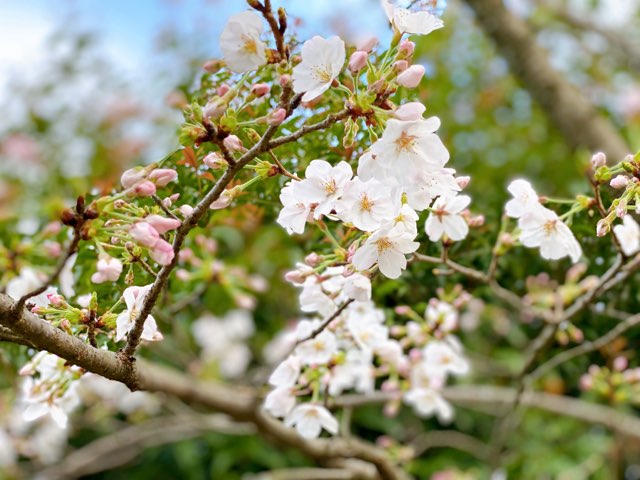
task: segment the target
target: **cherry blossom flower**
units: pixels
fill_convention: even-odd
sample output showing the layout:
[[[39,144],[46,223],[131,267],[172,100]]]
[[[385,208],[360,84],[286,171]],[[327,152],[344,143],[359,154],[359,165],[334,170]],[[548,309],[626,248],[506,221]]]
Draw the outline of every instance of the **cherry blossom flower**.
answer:
[[[19,300],[23,296],[41,287],[45,279],[40,273],[29,267],[23,267],[20,271],[19,276],[15,277],[8,282],[6,288],[6,294],[15,300]],[[59,293],[54,287],[48,287],[43,293],[29,298],[29,303],[33,304],[37,306],[44,307],[49,304],[48,295]]]
[[[393,115],[396,119],[404,121],[413,121],[421,119],[423,114],[426,109],[425,105],[419,102],[409,102],[398,107],[393,113]]]
[[[298,434],[304,438],[310,439],[317,438],[323,429],[332,434],[337,434],[338,430],[338,423],[336,419],[324,406],[308,403],[296,406],[284,420],[285,425],[289,427],[295,427]]]
[[[431,372],[436,377],[442,376],[446,377],[447,374],[458,375],[465,375],[469,370],[469,365],[466,359],[460,353],[457,347],[455,349],[450,343],[443,341],[433,340],[426,345],[422,352],[423,358],[422,362],[425,367],[427,372]]]
[[[413,241],[414,236],[398,227],[392,228],[384,227],[373,233],[355,253],[352,259],[353,265],[360,271],[368,269],[377,263],[381,273],[387,277],[393,279],[398,278],[403,270],[406,268],[407,261],[405,255],[416,251],[419,247],[419,243]]]
[[[338,350],[337,340],[334,334],[328,330],[324,330],[312,339],[302,342],[296,349],[296,354],[304,364],[326,364]]]
[[[412,34],[426,35],[437,29],[441,28],[445,25],[442,20],[429,12],[425,11],[411,12],[410,10],[394,6],[389,0],[381,0],[381,4],[389,20],[393,26],[398,32]]]
[[[419,217],[415,210],[411,206],[407,204],[403,204],[400,209],[400,210],[393,219],[393,223],[395,227],[403,230],[409,233],[414,237],[417,236],[417,222]]]
[[[543,258],[551,260],[555,260],[569,255],[575,264],[582,255],[582,250],[580,246],[568,226],[562,222],[556,213],[544,207],[540,207],[530,211],[519,218],[518,225],[522,231],[520,235],[520,240],[523,245],[527,247],[540,247],[540,253]]]
[[[350,316],[347,321],[347,327],[357,345],[363,350],[368,351],[373,351],[379,346],[384,344],[388,338],[388,328],[380,323],[374,322],[365,317],[357,317]]]
[[[338,200],[343,193],[353,174],[351,167],[347,162],[343,161],[334,166],[323,160],[312,160],[305,171],[305,179],[299,182],[295,182],[293,186],[296,198],[307,204],[317,204],[314,211],[314,218],[318,219],[323,215],[325,215],[336,209]]]
[[[360,301],[371,300],[371,280],[367,277],[359,273],[354,273],[348,277],[344,285],[344,293],[350,298]]]
[[[289,234],[296,233],[300,234],[304,232],[305,226],[311,212],[311,204],[306,203],[298,198],[292,182],[290,182],[280,191],[280,200],[284,208],[280,211],[276,222],[286,229]]]
[[[260,36],[263,30],[263,25],[261,17],[254,12],[248,11],[231,16],[223,31],[220,38],[220,45],[223,55],[224,60],[231,70],[238,72],[245,72],[254,70],[266,63],[266,45],[260,40]]]
[[[127,309],[119,314],[116,320],[116,341],[121,341],[133,327],[140,311],[143,307],[145,298],[152,286],[153,285],[147,285],[143,287],[134,286],[126,288],[123,294]],[[146,318],[141,338],[148,341],[159,341],[163,339],[162,335],[158,330],[156,322],[153,316],[149,314]]]
[[[296,93],[304,93],[302,101],[307,102],[316,98],[330,88],[333,81],[341,72],[346,58],[345,47],[343,40],[336,36],[326,39],[319,36],[315,36],[303,44],[301,52],[302,62],[293,69],[293,88]]]
[[[269,384],[276,387],[292,387],[296,382],[300,374],[301,364],[300,359],[295,355],[290,355],[283,361],[276,368],[269,377]]]
[[[511,182],[507,189],[514,197],[505,204],[505,211],[508,216],[514,218],[519,218],[526,213],[539,206],[540,204],[538,195],[532,187],[530,183],[525,180],[518,179]]]
[[[348,183],[344,189],[344,193],[337,207],[338,214],[343,221],[351,223],[357,228],[364,231],[374,231],[393,219],[396,213],[390,194],[392,192],[385,185],[373,179],[366,182],[361,181],[358,177],[356,177]]]
[[[290,387],[278,387],[273,390],[265,397],[264,406],[265,410],[274,416],[280,418],[285,417],[290,414],[296,404],[296,398]]]
[[[623,224],[616,225],[613,227],[613,231],[620,244],[620,246],[625,255],[630,256],[640,251],[640,227],[630,214],[623,216]]]
[[[434,132],[440,127],[440,120],[435,116],[425,120],[404,121],[393,119],[389,120],[382,136],[371,148],[371,154],[376,157],[375,163],[371,162],[371,168],[367,176],[382,180],[387,177],[395,177],[401,184],[410,183],[418,172],[434,170],[442,168],[449,159],[449,153],[438,136]]]
[[[432,207],[432,210],[425,224],[425,230],[431,241],[437,241],[445,235],[451,240],[456,241],[464,239],[468,232],[468,226],[465,220],[460,214],[470,203],[470,197],[465,195],[459,195],[450,197],[442,196],[437,198]]]
[[[437,415],[439,420],[444,423],[448,423],[453,417],[453,409],[449,403],[435,390],[431,388],[412,388],[404,394],[404,401],[413,407],[417,415],[424,417],[428,417],[433,415]]]
[[[439,196],[445,196],[449,197],[457,194],[462,189],[454,175],[456,170],[448,168],[443,168],[430,171],[425,171],[417,173],[412,183],[406,184],[402,187],[406,195],[407,203],[410,207],[417,211],[422,211],[429,207],[434,199]]]
[[[458,321],[458,312],[452,305],[446,302],[434,299],[431,300],[427,306],[425,313],[425,318],[427,325],[433,330],[437,329],[442,332],[451,332],[457,327]]]
[[[163,234],[169,231],[173,230],[177,228],[181,225],[180,221],[174,218],[169,218],[154,214],[152,214],[145,217],[145,222],[152,226],[159,234]]]
[[[373,392],[375,385],[375,375],[372,360],[371,352],[358,349],[350,349],[346,354],[344,362],[333,368],[329,381],[328,391],[330,395],[335,396],[339,395],[344,391],[353,388],[358,392],[364,394]]]
[[[109,281],[113,282],[117,281],[123,269],[122,261],[104,254],[99,259],[97,263],[97,270],[91,277],[91,281],[94,283],[103,283]]]

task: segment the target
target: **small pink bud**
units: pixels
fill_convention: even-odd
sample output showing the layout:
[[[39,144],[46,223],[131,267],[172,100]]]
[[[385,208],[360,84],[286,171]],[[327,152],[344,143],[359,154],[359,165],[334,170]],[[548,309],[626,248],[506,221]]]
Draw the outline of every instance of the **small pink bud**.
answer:
[[[232,192],[233,188],[222,192],[222,194],[211,204],[209,208],[213,210],[221,209],[228,207],[231,203],[234,197]]]
[[[399,389],[399,385],[397,381],[395,380],[390,379],[383,382],[380,388],[382,392],[391,392],[398,391]]]
[[[363,51],[368,53],[372,51],[375,46],[377,45],[378,41],[377,37],[373,36],[363,37],[356,45],[357,50]]]
[[[145,222],[151,225],[159,234],[163,234],[171,230],[178,228],[182,224],[178,219],[169,218],[154,214],[153,214],[145,217]]]
[[[62,252],[62,248],[59,242],[52,242],[48,241],[43,244],[44,249],[47,254],[48,255],[52,257],[58,257]]]
[[[34,306],[31,310],[31,312],[37,315],[44,313],[45,309],[44,307],[36,306]]]
[[[161,169],[155,169],[149,174],[148,179],[154,182],[158,186],[162,187],[175,180],[178,178],[178,174],[176,170],[163,168]]]
[[[618,175],[610,181],[610,185],[612,188],[619,189],[625,188],[629,183],[629,178],[623,175]]]
[[[152,182],[148,180],[144,180],[133,187],[132,192],[137,196],[141,197],[145,197],[153,195],[156,193],[156,185]]]
[[[361,70],[367,65],[368,55],[366,51],[360,51],[360,50],[353,53],[350,58],[348,66],[350,71],[354,74],[359,72]]]
[[[416,362],[421,360],[422,358],[422,353],[420,349],[414,348],[409,351],[409,357],[411,361]]]
[[[284,87],[290,84],[291,83],[291,79],[290,75],[286,74],[282,74],[279,79],[279,83],[281,87]]]
[[[222,116],[228,107],[228,104],[224,100],[217,96],[207,102],[203,110],[203,115],[208,118],[218,119]]]
[[[415,43],[409,40],[404,39],[399,45],[398,50],[398,57],[402,58],[406,58],[411,56],[414,52],[415,48]]]
[[[461,189],[463,189],[467,187],[471,179],[471,177],[469,176],[458,176],[460,177],[456,177],[456,181]]]
[[[182,281],[188,281],[190,278],[190,274],[187,270],[183,269],[178,269],[176,272],[176,278],[177,278]]]
[[[231,151],[244,151],[245,149],[240,140],[236,135],[229,135],[223,140],[223,144]]]
[[[212,152],[204,157],[203,162],[206,166],[212,169],[218,169],[223,167],[226,163],[222,157],[218,152]]]
[[[305,264],[309,266],[314,267],[318,265],[321,260],[321,258],[317,253],[313,252],[306,256],[304,260]]]
[[[46,294],[47,298],[49,301],[49,303],[55,306],[60,306],[64,304],[64,299],[61,295],[57,294]]]
[[[635,157],[634,156],[633,154],[628,154],[624,157],[623,161],[626,162],[630,162],[630,163],[634,162]]]
[[[399,85],[409,88],[415,88],[420,82],[425,72],[425,68],[421,65],[413,65],[398,75],[396,80]]]
[[[230,90],[230,86],[226,84],[223,84],[219,86],[216,91],[218,96],[222,97],[223,96]]]
[[[593,386],[593,380],[591,376],[587,374],[585,374],[581,376],[580,381],[580,388],[585,391],[586,391],[590,390]]]
[[[58,221],[54,221],[49,223],[45,226],[43,230],[43,234],[48,235],[54,235],[58,234],[61,230],[62,224]]]
[[[399,60],[395,62],[394,61],[393,66],[394,70],[399,73],[407,70],[409,66],[408,62],[405,60]]]
[[[91,280],[94,283],[102,283],[108,281],[117,281],[123,269],[122,261],[104,254],[97,262],[97,271],[92,275]]]
[[[259,98],[264,96],[268,94],[270,91],[270,87],[268,84],[264,83],[259,83],[255,84],[251,87],[250,92],[255,96]]]
[[[124,188],[130,188],[145,178],[145,170],[138,168],[133,168],[125,171],[122,175],[120,180],[121,184]]]
[[[251,310],[255,308],[257,303],[256,299],[252,296],[247,294],[241,293],[237,293],[239,294],[234,295],[234,300],[239,308],[247,310]]]
[[[173,248],[169,243],[164,240],[160,239],[153,247],[150,253],[152,259],[161,265],[166,265],[170,264],[173,259],[175,255]]]
[[[286,272],[284,277],[286,281],[296,284],[300,284],[304,283],[306,277],[300,272],[296,270]]]
[[[610,225],[609,224],[605,219],[600,219],[602,220],[598,221],[596,231],[596,235],[600,237],[604,236],[608,233],[610,229]]]
[[[418,102],[410,102],[400,106],[394,111],[393,116],[400,120],[406,121],[410,121],[419,120],[422,116],[426,108],[422,103]]]
[[[159,235],[155,228],[148,223],[144,222],[138,222],[129,228],[129,233],[133,240],[143,246],[152,247],[160,240]]]
[[[410,313],[411,309],[409,306],[404,305],[400,305],[395,307],[395,313],[399,315],[406,315]]]
[[[618,356],[614,359],[613,364],[613,368],[618,371],[624,371],[628,366],[628,359],[622,356]]]
[[[474,217],[471,217],[468,221],[468,223],[469,227],[476,228],[481,226],[485,224],[485,219],[484,215],[481,214]]]
[[[596,169],[602,166],[605,166],[607,161],[606,159],[606,155],[602,152],[597,152],[592,156],[591,160],[591,164],[594,169]]]
[[[271,112],[267,115],[266,120],[267,124],[274,126],[280,125],[284,121],[286,117],[286,110],[282,108],[277,108]]]
[[[190,216],[192,213],[194,209],[193,207],[187,204],[185,204],[179,207],[180,214],[181,213],[185,218]]]

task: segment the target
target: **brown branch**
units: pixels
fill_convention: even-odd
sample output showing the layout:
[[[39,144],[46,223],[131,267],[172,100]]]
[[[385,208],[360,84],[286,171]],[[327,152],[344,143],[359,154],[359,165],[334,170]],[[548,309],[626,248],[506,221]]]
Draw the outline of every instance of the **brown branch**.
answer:
[[[294,348],[301,344],[314,338],[327,328],[329,324],[339,316],[355,299],[348,299],[340,305],[336,311],[330,316],[326,319],[317,327],[306,337],[296,341]]]
[[[338,459],[355,458],[375,465],[381,480],[394,480],[406,478],[401,470],[397,468],[384,451],[363,441],[352,438],[338,438],[306,440],[299,436],[295,430],[289,428],[263,411],[260,397],[253,389],[228,386],[197,380],[173,369],[152,364],[140,359],[132,362],[112,352],[91,347],[78,338],[67,334],[24,309],[17,317],[14,310],[15,302],[6,295],[0,293],[0,325],[14,332],[18,332],[38,349],[48,351],[88,371],[125,384],[132,390],[144,390],[152,392],[163,392],[191,404],[199,405],[224,413],[236,421],[253,423],[261,433],[279,444],[297,449],[321,464]]]
[[[227,435],[250,435],[256,431],[251,425],[235,423],[220,415],[201,415],[193,413],[155,418],[138,425],[132,425],[100,438],[74,451],[55,465],[37,473],[38,478],[45,478],[49,480],[71,480],[114,469],[127,464],[133,460],[147,449],[197,437],[211,431],[221,432]]]
[[[411,443],[414,451],[414,458],[418,458],[430,449],[437,448],[453,448],[467,453],[475,457],[480,460],[484,460],[488,453],[486,444],[474,437],[455,430],[436,430],[422,433]]]
[[[574,148],[586,148],[592,151],[603,151],[612,158],[622,159],[629,151],[629,146],[610,121],[597,110],[585,96],[560,73],[553,69],[546,53],[537,43],[529,25],[523,20],[512,14],[505,6],[502,0],[464,0],[474,11],[478,22],[487,35],[492,38],[498,50],[507,61],[515,77],[519,79],[543,108],[553,123],[558,127],[568,144]]]
[[[164,204],[161,198],[156,194],[155,194],[151,196],[154,201],[162,210],[166,215],[176,220],[180,220],[177,216],[170,211]]]
[[[577,357],[597,350],[607,345],[628,330],[639,324],[640,324],[640,315],[630,315],[608,332],[600,337],[592,341],[585,341],[580,345],[568,350],[566,350],[556,355],[538,367],[529,375],[530,381],[534,381],[558,366]]]
[[[127,343],[122,352],[123,359],[131,359],[140,342],[145,321],[153,308],[172,271],[177,264],[180,250],[188,234],[204,216],[210,206],[222,193],[238,172],[259,155],[276,147],[296,140],[305,134],[325,128],[341,120],[350,114],[346,109],[336,114],[330,114],[322,122],[303,128],[291,135],[271,140],[278,130],[279,126],[269,126],[260,140],[234,163],[229,165],[227,169],[205,196],[195,207],[190,216],[186,218],[176,232],[173,244],[174,258],[169,264],[162,267],[145,298],[143,305],[134,323],[133,327],[127,336]],[[299,104],[301,95],[296,95],[292,97],[293,93],[290,88],[284,88],[278,106],[287,110],[287,118]]]

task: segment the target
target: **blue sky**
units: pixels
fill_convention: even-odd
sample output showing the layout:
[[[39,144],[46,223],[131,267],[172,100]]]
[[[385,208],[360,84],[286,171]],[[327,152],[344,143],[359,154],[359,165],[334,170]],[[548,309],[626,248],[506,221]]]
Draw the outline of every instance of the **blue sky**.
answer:
[[[170,24],[188,38],[201,38],[211,47],[203,49],[213,56],[218,54],[217,39],[226,19],[232,14],[247,8],[243,0],[56,0],[0,0],[0,75],[9,70],[29,69],[29,64],[47,56],[46,37],[62,25],[78,30],[91,31],[98,34],[102,51],[134,79],[145,72],[154,54],[154,46],[159,34]],[[285,0],[273,3],[283,5],[291,15],[303,18],[304,22],[300,27],[300,33],[304,35],[319,33],[325,35],[349,32],[354,36],[363,35],[367,32],[387,35],[386,21],[377,0],[344,0],[337,2],[322,0]]]

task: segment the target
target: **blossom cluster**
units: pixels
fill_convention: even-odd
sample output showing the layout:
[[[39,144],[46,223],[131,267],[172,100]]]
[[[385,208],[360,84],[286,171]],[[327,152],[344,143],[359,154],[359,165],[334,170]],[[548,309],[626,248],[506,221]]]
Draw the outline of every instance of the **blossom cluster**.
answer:
[[[404,326],[388,326],[384,312],[371,301],[371,284],[369,278],[359,273],[350,273],[342,266],[326,268],[322,273],[317,273],[312,266],[302,264],[286,276],[301,289],[300,300],[302,310],[316,318],[301,320],[285,341],[282,349],[291,351],[277,366],[268,380],[273,389],[265,399],[265,408],[276,417],[283,417],[286,425],[295,426],[300,435],[309,438],[317,437],[322,429],[337,434],[338,423],[324,405],[329,399],[350,391],[366,395],[378,388],[390,395],[386,413],[395,414],[402,399],[421,416],[437,415],[443,422],[452,419],[452,408],[438,391],[444,386],[449,375],[461,375],[468,372],[469,366],[463,355],[460,343],[452,333],[458,328],[458,312],[451,304],[435,299],[429,303],[423,319],[418,315]]]

